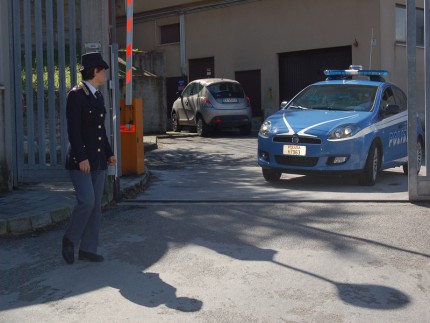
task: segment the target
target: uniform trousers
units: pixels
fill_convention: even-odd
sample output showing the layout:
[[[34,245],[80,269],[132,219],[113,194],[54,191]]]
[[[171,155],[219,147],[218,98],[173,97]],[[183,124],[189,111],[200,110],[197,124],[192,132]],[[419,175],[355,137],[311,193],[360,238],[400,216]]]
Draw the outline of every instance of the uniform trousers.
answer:
[[[66,228],[65,235],[69,240],[73,242],[74,246],[79,246],[79,250],[96,254],[98,245],[100,225],[101,221],[101,200],[103,192],[105,180],[105,170],[96,170],[89,173],[85,173],[78,170],[70,170],[71,180],[75,190],[77,202],[73,210],[68,224]]]

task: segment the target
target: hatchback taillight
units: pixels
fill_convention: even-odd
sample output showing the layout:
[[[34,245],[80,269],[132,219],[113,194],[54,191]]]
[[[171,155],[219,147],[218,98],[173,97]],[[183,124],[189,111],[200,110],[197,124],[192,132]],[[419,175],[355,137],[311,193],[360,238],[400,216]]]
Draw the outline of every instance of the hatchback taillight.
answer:
[[[250,102],[250,98],[248,96],[246,97],[247,107],[250,107],[251,106]]]

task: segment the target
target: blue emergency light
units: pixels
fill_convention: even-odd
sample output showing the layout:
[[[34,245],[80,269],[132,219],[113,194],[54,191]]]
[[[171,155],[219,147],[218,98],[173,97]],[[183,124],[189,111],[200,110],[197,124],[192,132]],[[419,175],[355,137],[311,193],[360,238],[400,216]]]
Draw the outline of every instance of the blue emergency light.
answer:
[[[385,70],[364,70],[358,65],[351,65],[349,70],[324,70],[324,74],[330,79],[350,78],[353,76],[369,76],[370,79],[376,81],[384,81],[383,77],[381,76],[386,76],[389,72]]]

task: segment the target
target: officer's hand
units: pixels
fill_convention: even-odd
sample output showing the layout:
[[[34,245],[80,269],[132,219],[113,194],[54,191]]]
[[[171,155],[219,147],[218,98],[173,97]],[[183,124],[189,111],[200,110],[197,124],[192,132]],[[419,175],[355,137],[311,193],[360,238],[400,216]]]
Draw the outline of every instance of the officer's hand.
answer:
[[[108,164],[111,165],[115,165],[117,161],[117,159],[115,155],[111,156],[108,158]]]
[[[81,171],[84,173],[90,173],[90,165],[88,159],[87,159],[83,161],[82,160],[79,164],[80,170]]]

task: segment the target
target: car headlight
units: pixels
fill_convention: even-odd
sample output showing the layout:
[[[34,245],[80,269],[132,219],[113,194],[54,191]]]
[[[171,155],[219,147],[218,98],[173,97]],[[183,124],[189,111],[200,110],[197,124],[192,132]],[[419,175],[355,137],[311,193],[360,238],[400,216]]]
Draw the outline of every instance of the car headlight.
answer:
[[[272,123],[273,122],[265,120],[267,121],[264,121],[260,128],[259,134],[262,136],[267,137],[270,133],[272,125]]]
[[[342,139],[354,136],[360,129],[359,128],[359,127],[353,124],[347,124],[349,125],[344,125],[337,127],[330,132],[328,136],[328,139],[336,140],[337,139]]]

